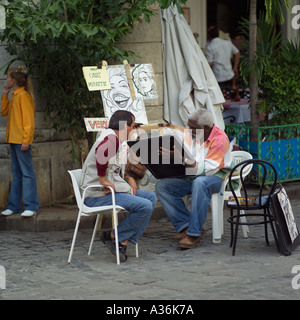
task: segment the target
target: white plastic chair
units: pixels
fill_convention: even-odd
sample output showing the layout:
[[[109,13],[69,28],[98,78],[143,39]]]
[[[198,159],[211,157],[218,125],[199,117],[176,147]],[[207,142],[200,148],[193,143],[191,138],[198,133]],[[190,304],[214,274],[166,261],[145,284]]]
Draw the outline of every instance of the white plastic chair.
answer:
[[[74,248],[79,226],[81,217],[88,216],[97,214],[97,216],[89,248],[88,255],[90,255],[95,237],[97,229],[99,219],[102,214],[108,213],[112,214],[114,228],[115,228],[116,257],[118,266],[120,263],[119,250],[118,231],[117,227],[118,223],[117,218],[117,214],[121,211],[125,211],[124,208],[115,204],[115,194],[113,188],[109,187],[111,191],[112,195],[112,205],[107,206],[89,207],[84,204],[85,196],[87,190],[93,188],[104,187],[100,185],[91,185],[86,188],[81,197],[80,186],[80,181],[82,169],[77,169],[68,171],[71,177],[73,187],[77,204],[79,210],[76,224],[69,256],[68,263],[70,263],[72,258]],[[136,244],[136,257],[138,257],[138,244]]]
[[[223,181],[220,192],[213,194],[211,201],[212,216],[213,230],[213,242],[217,243],[221,242],[221,237],[224,232],[223,211],[224,201],[229,199],[230,196],[232,196],[232,192],[226,189],[227,185],[229,181],[229,173],[223,177]],[[242,161],[251,159],[253,158],[251,154],[245,151],[232,151],[231,154],[234,165],[238,164]],[[239,183],[235,191],[237,196],[241,196],[241,184],[238,173],[238,175],[232,176],[232,180],[239,180]],[[243,179],[251,172],[253,164],[250,164],[247,168],[243,174]],[[248,236],[248,226],[244,225],[242,227],[243,235],[246,239]]]
[[[213,239],[213,243],[220,243],[224,230],[223,213],[224,201],[229,199],[232,195],[231,191],[227,191],[226,187],[229,181],[228,177],[229,173],[223,177],[222,185],[219,193],[213,193],[210,204],[212,215],[212,223]],[[243,151],[232,151],[231,154],[233,163],[235,165],[244,160],[252,159],[252,155],[250,153]],[[185,196],[184,200],[188,209],[190,206],[191,196]],[[246,238],[248,235],[248,227],[244,225],[242,226],[243,236]],[[244,178],[250,173],[252,169],[252,165],[249,165],[245,171],[243,178]],[[240,183],[235,191],[237,196],[241,196],[240,189],[241,191],[241,183]],[[232,177],[232,180],[239,180],[239,175],[237,175]]]

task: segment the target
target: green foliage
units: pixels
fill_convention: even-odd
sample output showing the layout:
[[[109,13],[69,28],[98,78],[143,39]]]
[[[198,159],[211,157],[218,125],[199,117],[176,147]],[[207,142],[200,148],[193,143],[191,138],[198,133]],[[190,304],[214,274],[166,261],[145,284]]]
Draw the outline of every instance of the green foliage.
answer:
[[[299,45],[295,44],[292,42],[287,42],[287,44],[280,47],[280,52],[276,59],[269,61],[264,71],[260,85],[261,95],[261,101],[258,105],[259,112],[266,114],[272,113],[272,117],[270,121],[270,125],[278,125],[300,123],[300,90],[299,86],[300,80],[300,52]]]
[[[261,12],[257,24],[257,43],[256,56],[254,62],[251,64],[247,55],[241,59],[240,66],[240,71],[243,79],[245,83],[249,83],[249,78],[252,77],[254,72],[256,73],[259,84],[261,82],[264,71],[270,60],[272,60],[277,56],[278,52],[278,48],[280,44],[281,40],[281,32],[277,32],[274,27],[266,22],[265,17]],[[249,20],[242,18],[239,29],[244,36],[246,40],[245,48],[249,48],[249,42],[247,39],[249,31]]]
[[[38,92],[48,100],[44,116],[51,118],[53,126],[58,131],[67,130],[75,137],[85,137],[83,118],[88,117],[101,116],[101,101],[99,92],[88,91],[82,75],[82,66],[95,65],[102,61],[111,59],[121,63],[125,58],[130,62],[135,53],[119,49],[116,44],[121,42],[124,36],[132,32],[135,23],[144,19],[148,22],[155,12],[148,7],[157,2],[162,8],[166,8],[173,3],[178,6],[187,0],[69,0],[42,0],[38,1],[26,0],[8,0],[8,4],[4,5],[6,12],[6,28],[0,35],[0,41],[4,41],[8,44],[6,49],[10,55],[16,56],[3,67],[8,68],[10,64],[16,60],[22,60],[27,67],[39,80]]]
[[[266,22],[264,15],[260,14],[257,25],[257,43],[256,56],[254,62],[250,63],[247,56],[242,59],[240,65],[240,69],[243,80],[247,83],[255,71],[257,76],[259,89],[259,101],[257,105],[257,110],[262,114],[266,114],[266,125],[275,125],[292,124],[300,122],[300,91],[299,87],[300,79],[300,54],[299,45],[289,42],[282,45],[281,32],[276,30],[273,26]],[[249,20],[243,19],[240,24],[242,33],[246,36],[249,31]],[[272,114],[272,118],[268,120],[268,114]],[[245,45],[249,48],[249,42]]]
[[[266,19],[267,23],[272,24],[274,21],[274,17],[275,19],[277,18],[280,24],[283,24],[284,20],[282,9],[284,7],[288,10],[290,9],[292,2],[292,0],[275,0],[277,1],[271,0],[265,0],[266,12]]]

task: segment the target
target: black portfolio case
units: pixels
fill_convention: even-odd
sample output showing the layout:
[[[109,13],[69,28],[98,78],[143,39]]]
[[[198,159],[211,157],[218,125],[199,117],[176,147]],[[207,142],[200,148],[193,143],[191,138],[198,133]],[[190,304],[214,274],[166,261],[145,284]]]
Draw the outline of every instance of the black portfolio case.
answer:
[[[280,185],[278,185],[275,190],[271,197],[271,204],[270,202],[271,209],[275,222],[276,232],[279,244],[279,252],[284,255],[290,255],[294,249],[298,246],[300,242],[300,238],[299,233],[290,202],[287,194],[284,188]]]
[[[158,155],[159,149],[161,147],[166,148],[172,150],[175,146],[177,149],[182,151],[182,155],[189,160],[194,161],[193,157],[189,151],[185,147],[183,143],[178,136],[174,135],[163,135],[165,136],[148,137],[150,138],[131,141],[127,141],[127,143],[132,150],[141,161],[145,165],[155,178],[160,179],[168,177],[183,177],[187,175],[186,168],[183,163],[175,163],[170,159],[169,163],[164,163],[162,157]]]

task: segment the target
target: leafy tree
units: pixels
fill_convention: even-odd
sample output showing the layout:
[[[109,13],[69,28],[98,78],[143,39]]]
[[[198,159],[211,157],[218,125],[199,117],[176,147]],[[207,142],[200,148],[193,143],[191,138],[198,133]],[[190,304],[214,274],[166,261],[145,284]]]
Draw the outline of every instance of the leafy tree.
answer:
[[[280,46],[277,56],[272,59],[268,59],[263,70],[262,80],[259,85],[261,93],[260,101],[258,104],[258,111],[267,115],[272,112],[272,117],[270,121],[266,118],[270,125],[282,125],[299,123],[300,119],[300,91],[299,87],[300,79],[300,46],[295,43],[287,41],[285,45]]]
[[[249,77],[250,90],[251,100],[250,99],[251,118],[252,126],[258,126],[259,120],[257,105],[258,99],[258,75],[260,66],[256,64],[257,60],[257,0],[250,0],[249,29],[249,57],[250,69],[251,71]],[[274,26],[275,22],[278,21],[281,25],[284,21],[283,17],[282,10],[283,7],[289,9],[291,4],[291,0],[265,0],[266,14],[266,22]],[[256,140],[255,134],[252,139]]]
[[[15,57],[2,68],[6,68],[17,59],[23,61],[27,67],[39,80],[38,92],[47,99],[47,104],[44,115],[51,118],[53,127],[59,131],[65,130],[69,131],[74,139],[85,136],[83,117],[99,116],[100,104],[100,93],[88,91],[82,75],[82,66],[99,64],[102,60],[112,59],[121,63],[125,58],[130,62],[135,53],[117,48],[117,45],[125,35],[131,33],[136,22],[144,19],[147,23],[156,12],[148,7],[155,3],[159,4],[161,8],[166,8],[173,4],[180,10],[180,4],[184,4],[186,0],[67,0],[8,0],[8,4],[4,5],[6,13],[6,28],[0,35],[0,40],[7,44],[6,50],[11,55]]]

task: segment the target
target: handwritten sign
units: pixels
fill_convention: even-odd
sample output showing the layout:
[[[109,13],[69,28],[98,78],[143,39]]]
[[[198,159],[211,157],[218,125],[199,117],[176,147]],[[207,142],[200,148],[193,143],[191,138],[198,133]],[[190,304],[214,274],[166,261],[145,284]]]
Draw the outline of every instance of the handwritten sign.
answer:
[[[95,66],[88,66],[82,68],[85,80],[89,91],[103,90],[107,90],[111,89],[111,88],[107,71],[105,66],[100,67],[102,68],[98,68]]]
[[[108,128],[109,120],[108,118],[84,118],[86,129],[89,132],[95,131],[94,132],[100,131],[104,129]]]

